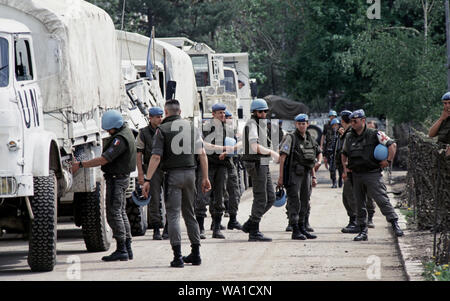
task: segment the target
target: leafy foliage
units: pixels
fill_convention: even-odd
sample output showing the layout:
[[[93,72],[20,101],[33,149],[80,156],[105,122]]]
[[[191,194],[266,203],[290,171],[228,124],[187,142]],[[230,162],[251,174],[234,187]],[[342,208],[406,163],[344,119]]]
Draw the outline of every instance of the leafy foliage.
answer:
[[[381,20],[369,20],[366,13],[370,5],[364,0],[230,0],[226,1],[212,0],[126,0],[124,29],[149,35],[154,24],[157,37],[183,36],[195,41],[206,43],[219,52],[249,52],[251,77],[258,79],[260,96],[279,94],[308,104],[312,111],[326,111],[331,107],[336,110],[364,108],[368,114],[391,118],[396,123],[417,121],[422,122],[428,118],[436,118],[441,110],[440,97],[446,91],[445,17],[443,0],[391,0],[381,1]],[[123,0],[90,0],[95,4],[103,8],[112,16],[117,28],[121,28],[121,23]]]

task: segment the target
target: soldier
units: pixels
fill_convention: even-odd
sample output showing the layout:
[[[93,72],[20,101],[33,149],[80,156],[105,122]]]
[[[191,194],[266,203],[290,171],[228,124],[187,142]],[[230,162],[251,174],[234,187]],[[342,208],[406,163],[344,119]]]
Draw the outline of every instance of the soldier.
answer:
[[[275,201],[275,193],[269,169],[269,161],[271,156],[276,163],[279,159],[278,153],[270,149],[270,137],[271,135],[270,126],[266,118],[268,110],[268,105],[264,99],[256,99],[252,101],[250,109],[252,116],[250,120],[244,125],[243,140],[243,147],[244,151],[242,158],[245,167],[252,181],[253,191],[253,200],[250,218],[242,225],[242,229],[245,233],[249,233],[249,241],[272,241],[272,239],[264,236],[259,230],[259,224],[263,215],[270,209]]]
[[[450,96],[450,92],[446,92],[441,98],[443,106],[443,110],[438,120],[432,126],[429,131],[429,137],[434,137],[438,136],[438,143],[440,147],[446,149],[446,155],[449,156],[450,154]]]
[[[102,257],[102,261],[126,261],[133,258],[131,246],[131,233],[129,221],[126,212],[126,200],[125,193],[130,181],[129,176],[136,168],[136,149],[134,136],[129,127],[125,124],[121,113],[115,110],[109,110],[102,115],[102,128],[108,132],[111,136],[106,140],[103,146],[103,152],[101,156],[87,161],[74,162],[72,166],[72,170],[74,174],[79,168],[87,168],[101,166],[106,182],[106,197],[105,195],[107,220],[117,244],[116,250],[111,255]]]
[[[229,221],[227,225],[227,229],[231,230],[235,229],[242,230],[242,226],[237,220],[237,214],[241,196],[238,175],[237,171],[236,162],[235,163],[232,156],[231,160],[230,165],[227,165],[227,181],[225,186],[225,190],[227,197],[227,208],[229,215]],[[227,125],[232,129],[227,131],[234,133],[232,115],[227,109],[225,115],[227,121]],[[236,136],[232,137],[237,140]],[[223,156],[226,154],[220,154]]]
[[[281,144],[280,151],[280,173],[277,187],[285,186],[287,190],[287,199],[288,197],[287,207],[290,224],[292,228],[292,239],[299,240],[314,239],[318,236],[309,233],[305,227],[305,219],[311,192],[311,188],[317,185],[315,173],[315,163],[317,158],[319,158],[321,151],[315,140],[307,130],[308,124],[308,115],[304,114],[300,114],[295,117],[296,129],[293,133],[288,134]]]
[[[196,165],[194,153],[198,154],[202,171],[202,189],[204,193],[210,189],[210,184],[208,178],[208,164],[201,138],[194,128],[193,123],[182,119],[180,115],[181,111],[179,101],[172,99],[167,101],[164,108],[166,117],[155,133],[152,154],[146,175],[143,190],[144,197],[148,197],[151,186],[150,182],[161,161],[161,169],[166,172],[165,183],[165,201],[168,224],[168,232],[174,256],[174,260],[170,263],[170,267],[184,267],[184,263],[191,263],[195,265],[201,265],[199,226],[195,218],[194,209],[195,185],[195,169]],[[182,257],[181,247],[180,212],[185,222],[192,250],[190,256]]]
[[[337,118],[331,120],[330,124],[332,129],[326,133],[331,133],[329,141],[327,144],[328,156],[327,162],[329,167],[330,177],[332,181],[332,188],[337,188],[336,179],[336,170],[338,170],[339,178],[339,188],[342,187],[342,171],[337,168],[336,163],[335,153],[339,138],[338,130],[341,126]]]
[[[376,207],[375,202],[372,198],[368,197],[367,200],[367,204],[368,220],[367,224],[368,228],[375,228],[375,226],[373,222],[373,217],[376,211]],[[378,126],[376,122],[374,121],[368,121],[367,123],[367,127],[369,128],[378,129]]]
[[[137,157],[138,181],[138,185],[144,185],[144,174],[148,167],[148,163],[150,160],[153,142],[153,138],[157,128],[162,123],[163,110],[158,107],[152,107],[149,111],[149,118],[150,124],[146,127],[140,130],[139,134],[136,139]],[[165,211],[163,201],[161,197],[164,173],[158,166],[153,177],[152,177],[150,194],[151,198],[148,207],[148,228],[153,230],[153,240],[161,240],[160,228],[164,228],[163,213]]]
[[[349,217],[349,222],[347,226],[341,229],[341,232],[346,233],[359,233],[359,229],[356,223],[356,204],[355,199],[353,196],[352,177],[351,172],[347,172],[347,178],[344,180],[343,187],[342,197],[343,203]],[[340,135],[337,146],[336,151],[336,166],[342,170],[344,169],[341,158],[341,154],[342,148],[344,144],[346,135],[350,132],[352,128],[350,121],[350,116],[352,112],[348,110],[345,110],[340,113],[342,127],[338,130]]]
[[[397,221],[398,217],[391,204],[382,177],[381,171],[391,163],[395,155],[396,145],[393,141],[382,132],[374,129],[367,128],[365,122],[365,114],[363,110],[357,110],[350,115],[352,130],[347,134],[341,157],[344,168],[343,178],[346,179],[348,172],[352,172],[353,186],[353,194],[356,200],[357,208],[357,221],[360,228],[360,232],[354,239],[355,241],[368,240],[368,235],[366,201],[366,195],[373,198],[379,207],[382,213],[391,224],[394,232],[396,236],[402,236],[403,232],[400,228]],[[375,147],[379,144],[385,145],[388,149],[388,158],[383,161],[377,161],[374,157],[374,153]]]
[[[331,121],[337,117],[337,115],[336,111],[332,110],[330,110],[328,115],[329,119],[329,122],[324,125],[322,134],[321,138],[320,147],[323,151],[324,161],[326,169],[328,169],[328,158],[330,154],[331,150],[329,152],[328,149],[328,145],[330,144],[332,132],[331,125]]]
[[[209,193],[211,195],[209,208],[213,223],[213,231],[212,238],[224,239],[225,237],[221,231],[221,224],[222,216],[225,210],[224,199],[223,193],[227,182],[227,169],[232,167],[231,158],[227,156],[225,152],[227,148],[225,145],[225,137],[232,135],[229,130],[227,134],[227,129],[225,125],[225,114],[226,106],[221,103],[217,103],[212,106],[212,113],[213,117],[204,127],[204,145],[207,153],[208,163],[208,174],[212,189]]]

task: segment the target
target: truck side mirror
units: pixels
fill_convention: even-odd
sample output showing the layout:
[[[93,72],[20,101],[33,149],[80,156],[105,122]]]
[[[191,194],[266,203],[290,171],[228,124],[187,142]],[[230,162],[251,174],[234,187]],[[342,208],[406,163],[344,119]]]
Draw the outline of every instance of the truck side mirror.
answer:
[[[252,98],[256,98],[257,96],[257,85],[256,81],[252,81],[250,82],[250,86],[251,94]]]
[[[176,90],[176,81],[169,81],[167,82],[166,95],[166,100],[169,100],[175,98]]]

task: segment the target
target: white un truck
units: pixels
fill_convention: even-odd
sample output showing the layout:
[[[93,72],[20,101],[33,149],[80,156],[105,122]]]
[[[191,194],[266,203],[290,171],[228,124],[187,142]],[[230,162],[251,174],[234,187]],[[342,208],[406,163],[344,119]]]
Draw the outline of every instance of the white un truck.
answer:
[[[112,19],[102,10],[82,0],[0,0],[0,205],[0,233],[29,233],[28,263],[33,271],[51,271],[56,263],[57,216],[74,216],[75,224],[82,227],[82,232],[88,251],[104,251],[110,248],[111,233],[105,221],[104,198],[104,183],[101,170],[97,168],[82,169],[74,177],[70,170],[72,160],[89,160],[102,154],[103,139],[109,135],[101,129],[101,116],[107,109],[116,109],[126,112],[127,100],[123,83],[118,43]]]

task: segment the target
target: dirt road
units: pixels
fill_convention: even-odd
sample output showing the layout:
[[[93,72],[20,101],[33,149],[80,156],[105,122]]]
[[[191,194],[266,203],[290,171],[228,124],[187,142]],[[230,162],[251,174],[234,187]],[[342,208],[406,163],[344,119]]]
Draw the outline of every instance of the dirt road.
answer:
[[[0,280],[151,280],[180,280],[184,281],[197,280],[205,281],[214,280],[237,280],[241,281],[266,280],[298,281],[305,280],[350,280],[354,281],[381,280],[406,280],[390,226],[378,209],[374,218],[376,229],[369,229],[369,240],[365,242],[356,242],[352,240],[355,234],[343,234],[340,230],[348,221],[341,199],[342,189],[331,189],[328,171],[321,169],[318,174],[319,186],[313,190],[310,223],[318,236],[316,240],[297,241],[291,240],[291,232],[285,232],[287,220],[284,208],[273,208],[264,216],[259,229],[266,235],[272,238],[273,242],[248,242],[248,234],[235,230],[224,230],[225,240],[211,238],[212,231],[207,230],[207,239],[202,240],[201,253],[203,262],[201,266],[186,265],[183,269],[170,268],[169,263],[172,259],[172,251],[168,240],[158,241],[152,240],[152,231],[148,231],[145,236],[135,237],[133,245],[135,259],[131,261],[106,263],[101,261],[101,257],[110,253],[114,247],[114,243],[108,252],[90,253],[86,251],[80,230],[71,223],[58,224],[57,264],[53,272],[43,273],[31,273],[26,262],[28,242],[21,240],[0,241]],[[252,192],[249,188],[242,197],[238,218],[241,223],[246,221],[251,209]],[[182,252],[187,255],[191,249],[183,224],[182,243]],[[209,216],[205,221],[205,228],[209,228],[211,220]],[[226,224],[229,218],[224,218],[222,224]],[[273,170],[277,171],[277,166],[273,166]],[[274,181],[278,178],[275,174]]]

